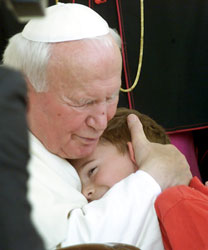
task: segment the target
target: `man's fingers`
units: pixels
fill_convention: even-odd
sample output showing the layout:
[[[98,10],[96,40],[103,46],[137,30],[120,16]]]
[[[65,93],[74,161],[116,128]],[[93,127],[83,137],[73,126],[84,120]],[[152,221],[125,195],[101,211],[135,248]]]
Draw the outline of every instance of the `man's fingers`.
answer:
[[[131,139],[134,150],[136,162],[137,162],[138,166],[141,166],[142,164],[145,160],[149,153],[149,146],[150,142],[147,139],[144,133],[142,124],[137,116],[133,114],[130,114],[127,118],[128,125],[131,135]]]
[[[175,185],[188,185],[192,177],[188,164],[184,156],[172,145],[164,145],[156,143],[152,143],[148,141],[144,133],[142,125],[136,115],[131,114],[127,118],[128,125],[131,133],[132,143],[134,149],[136,162],[140,169],[146,172],[152,176],[160,186],[162,190]]]
[[[127,121],[128,125],[131,135],[132,141],[133,143],[137,141],[141,142],[142,144],[147,142],[147,140],[143,130],[143,127],[139,119],[136,115],[132,114],[131,114],[127,117]]]

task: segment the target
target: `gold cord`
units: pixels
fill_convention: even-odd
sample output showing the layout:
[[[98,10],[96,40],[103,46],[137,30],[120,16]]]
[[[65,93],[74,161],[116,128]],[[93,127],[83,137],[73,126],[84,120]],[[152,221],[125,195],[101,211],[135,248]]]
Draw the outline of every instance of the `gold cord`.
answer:
[[[144,5],[143,0],[140,0],[140,22],[141,26],[140,30],[141,28],[140,37],[140,48],[139,59],[137,73],[135,80],[133,84],[130,88],[126,89],[121,88],[119,89],[123,92],[129,92],[133,90],[136,86],[138,83],[141,71],[142,62],[143,56],[144,37]]]

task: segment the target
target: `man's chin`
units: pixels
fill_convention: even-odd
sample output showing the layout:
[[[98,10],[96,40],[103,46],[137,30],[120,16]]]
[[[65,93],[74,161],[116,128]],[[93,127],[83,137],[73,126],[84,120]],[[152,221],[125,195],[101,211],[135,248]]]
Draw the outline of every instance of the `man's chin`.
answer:
[[[76,150],[74,150],[74,154],[72,150],[71,150],[67,156],[68,157],[64,157],[64,158],[71,159],[80,159],[88,156],[92,154],[94,151],[97,145],[97,143],[89,145],[84,145],[78,146]]]
[[[79,153],[79,157],[78,155],[77,159],[87,157],[93,153],[97,145],[97,143],[94,145],[92,145],[88,146],[90,145],[81,148],[80,152]]]

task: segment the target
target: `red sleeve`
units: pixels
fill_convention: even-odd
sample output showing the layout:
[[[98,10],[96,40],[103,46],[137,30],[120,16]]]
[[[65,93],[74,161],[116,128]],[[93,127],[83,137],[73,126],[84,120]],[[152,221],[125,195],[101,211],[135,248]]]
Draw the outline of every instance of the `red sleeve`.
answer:
[[[162,234],[163,240],[164,245],[166,250],[172,249],[177,250],[203,250],[208,249],[208,187],[205,187],[196,176],[191,181],[189,186],[177,186],[167,189],[163,193],[159,195],[155,203],[155,207],[158,217]]]

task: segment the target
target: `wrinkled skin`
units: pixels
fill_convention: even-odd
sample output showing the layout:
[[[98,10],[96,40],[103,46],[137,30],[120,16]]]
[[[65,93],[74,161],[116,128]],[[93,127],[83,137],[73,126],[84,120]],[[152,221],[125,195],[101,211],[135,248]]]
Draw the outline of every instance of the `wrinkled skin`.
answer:
[[[52,53],[47,70],[47,80],[49,87],[47,92],[37,93],[28,82],[28,97],[29,103],[28,118],[30,130],[44,145],[49,151],[63,158],[74,159],[83,157],[93,152],[100,137],[107,125],[107,122],[114,116],[118,101],[118,96],[121,83],[121,73],[122,63],[120,51],[114,41],[112,41],[113,46],[104,46],[99,40],[97,44],[80,41],[57,43],[52,46]]]

